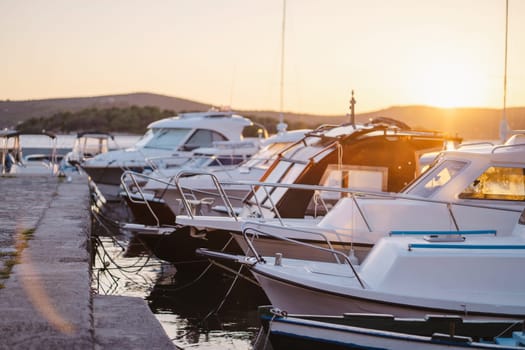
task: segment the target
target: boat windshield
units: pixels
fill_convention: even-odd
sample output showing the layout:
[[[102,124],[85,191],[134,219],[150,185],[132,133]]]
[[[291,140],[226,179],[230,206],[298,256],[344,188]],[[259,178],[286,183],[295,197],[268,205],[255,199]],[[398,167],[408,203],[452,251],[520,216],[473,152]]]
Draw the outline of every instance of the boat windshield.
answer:
[[[72,152],[76,152],[84,155],[85,156],[93,156],[102,153],[108,152],[108,138],[84,136],[84,137],[77,138],[73,147]]]
[[[135,145],[136,148],[146,148],[167,149],[169,150],[178,148],[186,139],[188,135],[193,129],[173,128],[155,128],[147,131],[146,133]]]
[[[191,158],[186,162],[179,167],[185,168],[196,169],[202,168],[206,166],[213,165],[211,164],[215,159],[216,158],[211,155],[210,155],[193,154]]]
[[[454,160],[446,160],[430,169],[421,179],[421,180],[415,183],[411,187],[407,189],[406,193],[412,195],[428,198],[438,190],[443,187],[455,177],[467,164],[466,162]]]
[[[269,168],[269,167],[275,159],[279,152],[283,150],[286,147],[291,143],[283,142],[273,143],[269,145],[262,149],[243,165],[244,167],[265,169]]]

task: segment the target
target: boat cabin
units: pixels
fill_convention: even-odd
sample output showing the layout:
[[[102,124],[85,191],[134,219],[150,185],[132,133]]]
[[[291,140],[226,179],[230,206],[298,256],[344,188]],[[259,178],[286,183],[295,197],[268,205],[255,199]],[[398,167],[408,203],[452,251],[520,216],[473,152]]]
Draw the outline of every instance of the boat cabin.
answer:
[[[398,192],[421,173],[420,156],[426,153],[444,149],[448,141],[459,142],[459,138],[450,138],[439,132],[413,130],[407,127],[401,128],[397,125],[390,125],[382,122],[362,125],[323,126],[307,134],[305,138],[284,150],[263,176],[261,182],[287,184],[318,185],[376,191]],[[281,217],[300,218],[312,210],[314,200],[319,199],[312,190],[288,189],[283,187],[259,188],[245,199],[248,207],[259,204],[270,211],[278,211]],[[319,194],[324,202],[329,205],[336,202],[342,195],[329,192]]]

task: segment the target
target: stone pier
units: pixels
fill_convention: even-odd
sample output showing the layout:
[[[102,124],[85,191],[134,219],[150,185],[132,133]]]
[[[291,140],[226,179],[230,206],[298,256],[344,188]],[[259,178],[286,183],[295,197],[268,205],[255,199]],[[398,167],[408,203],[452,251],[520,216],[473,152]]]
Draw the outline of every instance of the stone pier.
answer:
[[[91,289],[89,190],[85,176],[73,176],[70,182],[63,178],[24,175],[16,177],[0,177],[0,349],[175,349],[174,345],[143,299],[133,297],[96,295]]]

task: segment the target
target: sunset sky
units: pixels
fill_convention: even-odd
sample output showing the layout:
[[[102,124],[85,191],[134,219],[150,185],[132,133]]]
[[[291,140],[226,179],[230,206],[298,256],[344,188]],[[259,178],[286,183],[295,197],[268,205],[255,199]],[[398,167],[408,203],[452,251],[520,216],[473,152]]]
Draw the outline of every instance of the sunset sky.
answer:
[[[0,0],[0,99],[20,100],[65,97],[93,96],[137,92],[150,92],[185,98],[216,105],[230,105],[235,109],[280,109],[280,91],[282,0]],[[351,89],[355,89],[358,113],[399,105],[419,104],[449,107],[463,106],[501,108],[503,104],[504,44],[505,34],[505,0],[366,0],[287,0],[284,83],[284,111],[318,114],[343,114],[347,112]],[[508,106],[525,106],[525,0],[509,0],[508,72]]]

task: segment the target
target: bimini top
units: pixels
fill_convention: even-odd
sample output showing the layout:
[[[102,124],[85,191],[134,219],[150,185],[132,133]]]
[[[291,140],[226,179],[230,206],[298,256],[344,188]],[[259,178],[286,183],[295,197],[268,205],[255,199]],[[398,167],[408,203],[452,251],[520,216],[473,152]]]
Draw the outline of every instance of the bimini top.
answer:
[[[6,138],[15,137],[20,135],[20,132],[16,131],[17,130],[13,130],[3,129],[5,130],[0,130],[0,138]]]
[[[85,138],[104,139],[110,139],[114,140],[114,135],[110,133],[101,131],[83,131],[85,132],[81,132],[77,133],[77,139],[81,138]]]
[[[382,122],[378,123],[349,125],[324,125],[306,134],[302,140],[284,149],[261,178],[261,182],[287,184],[337,186],[355,188],[361,186],[367,189],[374,188],[382,191],[397,192],[406,186],[420,171],[419,156],[426,152],[442,150],[449,138],[442,133],[413,130],[409,128],[402,129],[397,125],[390,125]],[[303,217],[315,191],[278,188],[265,189],[260,187],[255,193],[248,196],[245,200],[249,211],[256,202],[263,206],[276,207],[283,218]],[[368,180],[364,186],[364,177]],[[293,207],[286,203],[294,203]]]

